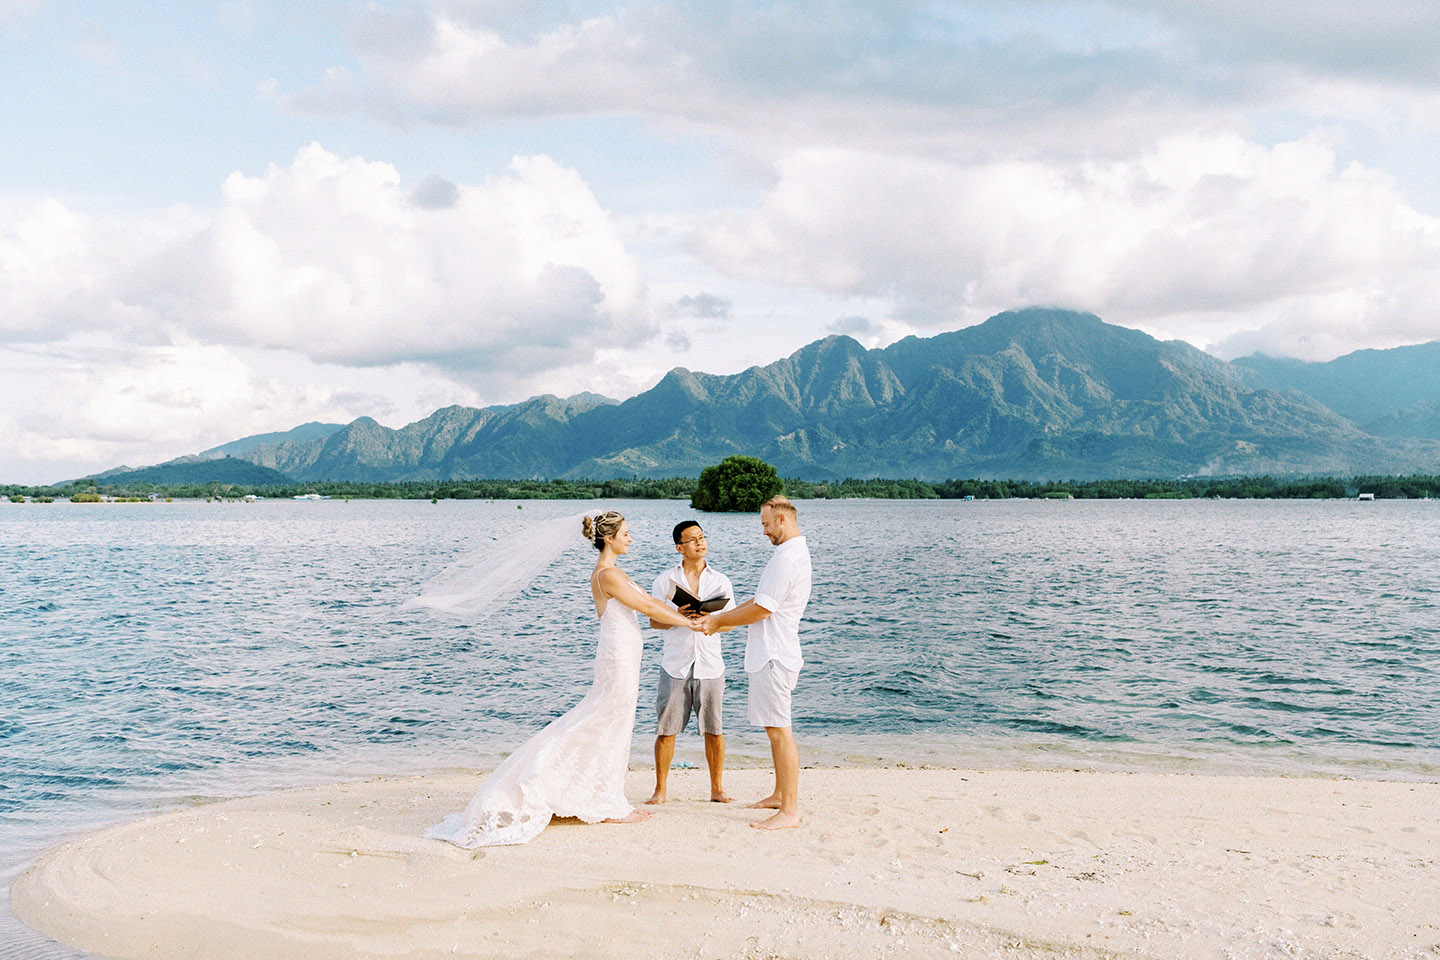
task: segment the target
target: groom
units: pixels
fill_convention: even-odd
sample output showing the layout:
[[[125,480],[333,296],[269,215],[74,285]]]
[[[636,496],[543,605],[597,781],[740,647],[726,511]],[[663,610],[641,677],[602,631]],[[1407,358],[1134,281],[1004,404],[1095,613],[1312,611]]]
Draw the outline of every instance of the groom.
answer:
[[[791,730],[791,695],[803,665],[798,628],[811,592],[811,563],[806,538],[800,534],[795,506],[787,499],[777,495],[761,507],[762,531],[776,548],[762,574],[754,598],[731,610],[708,616],[702,624],[706,635],[734,626],[750,625],[744,665],[749,683],[748,720],[764,728],[770,742],[775,773],[775,792],[750,806],[778,810],[773,816],[750,825],[764,830],[801,826],[798,808],[798,753]]]

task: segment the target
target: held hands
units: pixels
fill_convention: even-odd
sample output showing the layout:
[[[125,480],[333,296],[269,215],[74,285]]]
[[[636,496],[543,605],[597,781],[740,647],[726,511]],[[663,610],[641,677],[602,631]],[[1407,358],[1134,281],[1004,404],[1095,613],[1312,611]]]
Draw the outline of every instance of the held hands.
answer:
[[[708,635],[714,633],[714,628],[707,626],[712,618],[687,606],[678,608],[678,612],[688,618],[688,625],[692,631],[704,633]]]
[[[693,631],[703,633],[708,636],[717,633],[720,628],[714,624],[714,615],[701,613],[688,606],[678,608],[678,612],[687,617],[689,621],[688,625]]]

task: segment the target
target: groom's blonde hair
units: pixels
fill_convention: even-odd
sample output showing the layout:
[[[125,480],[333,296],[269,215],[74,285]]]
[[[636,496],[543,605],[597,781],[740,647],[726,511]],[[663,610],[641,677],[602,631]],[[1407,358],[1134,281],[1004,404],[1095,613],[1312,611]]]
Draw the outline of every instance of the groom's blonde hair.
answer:
[[[790,500],[783,496],[775,496],[765,502],[762,506],[762,510],[766,508],[787,514],[793,520],[797,519],[797,512],[795,506]]]

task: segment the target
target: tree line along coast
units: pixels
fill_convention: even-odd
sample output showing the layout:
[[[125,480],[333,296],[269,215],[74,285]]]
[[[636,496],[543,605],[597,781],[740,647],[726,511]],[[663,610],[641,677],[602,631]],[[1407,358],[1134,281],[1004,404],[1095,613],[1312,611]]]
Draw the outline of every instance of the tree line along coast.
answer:
[[[1260,476],[1078,481],[1042,481],[1003,479],[874,479],[812,480],[789,478],[782,481],[784,494],[792,499],[956,499],[997,500],[1021,498],[1068,499],[1350,499],[1440,499],[1440,474],[1401,476],[1297,477]],[[374,483],[351,481],[328,481],[276,486],[254,486],[214,483],[106,485],[102,477],[58,486],[0,485],[0,497],[10,502],[204,500],[282,499],[310,495],[339,499],[479,500],[696,499],[698,477],[676,477],[659,479],[561,480],[462,479]]]

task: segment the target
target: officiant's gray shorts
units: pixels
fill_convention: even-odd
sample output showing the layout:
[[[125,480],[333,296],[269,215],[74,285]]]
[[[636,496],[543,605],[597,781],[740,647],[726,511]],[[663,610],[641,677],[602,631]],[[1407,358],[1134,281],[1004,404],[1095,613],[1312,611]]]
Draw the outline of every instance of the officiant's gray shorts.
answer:
[[[657,692],[657,736],[676,736],[685,730],[692,712],[696,715],[700,734],[722,735],[721,711],[724,689],[724,677],[695,679],[693,667],[686,679],[675,679],[661,668]]]

